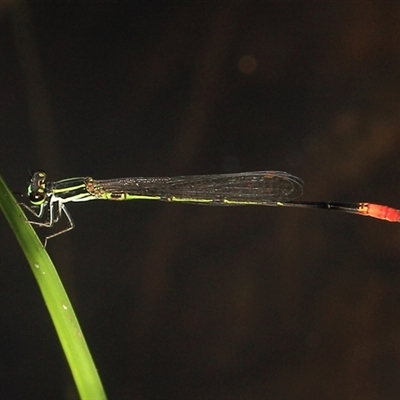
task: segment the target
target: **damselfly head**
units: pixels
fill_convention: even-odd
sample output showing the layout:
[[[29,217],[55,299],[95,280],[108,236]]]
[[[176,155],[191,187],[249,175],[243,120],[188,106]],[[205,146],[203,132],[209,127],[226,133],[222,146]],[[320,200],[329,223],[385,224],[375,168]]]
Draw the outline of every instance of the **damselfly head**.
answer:
[[[31,204],[36,206],[40,205],[44,203],[47,197],[45,181],[46,181],[46,173],[43,171],[36,171],[32,176],[27,191],[28,197]]]

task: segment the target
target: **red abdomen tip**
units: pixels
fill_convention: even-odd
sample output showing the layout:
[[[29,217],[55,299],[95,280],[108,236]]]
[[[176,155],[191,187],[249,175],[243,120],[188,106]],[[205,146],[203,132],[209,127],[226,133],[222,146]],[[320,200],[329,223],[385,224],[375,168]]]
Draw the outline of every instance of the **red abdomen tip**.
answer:
[[[368,210],[366,214],[369,216],[380,219],[385,220],[392,222],[400,222],[400,211],[390,207],[376,204],[368,204],[367,207]]]

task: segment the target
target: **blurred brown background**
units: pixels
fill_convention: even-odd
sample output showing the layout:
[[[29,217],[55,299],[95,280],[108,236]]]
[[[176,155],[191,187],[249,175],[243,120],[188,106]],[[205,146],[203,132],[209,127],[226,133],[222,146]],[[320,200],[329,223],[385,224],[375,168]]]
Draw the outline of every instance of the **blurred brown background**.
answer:
[[[30,171],[45,169],[52,180],[87,175],[100,179],[131,176],[165,176],[281,169],[301,177],[306,183],[305,200],[368,201],[400,207],[400,2],[253,2],[4,2],[0,4],[0,172],[12,189],[24,192]],[[69,292],[110,399],[256,399],[398,399],[400,390],[400,225],[334,212],[253,207],[208,207],[150,202],[98,202],[70,205],[77,226],[74,231],[50,241],[48,249]],[[76,399],[75,387],[37,285],[5,221],[1,217],[0,288],[0,390],[2,399]]]

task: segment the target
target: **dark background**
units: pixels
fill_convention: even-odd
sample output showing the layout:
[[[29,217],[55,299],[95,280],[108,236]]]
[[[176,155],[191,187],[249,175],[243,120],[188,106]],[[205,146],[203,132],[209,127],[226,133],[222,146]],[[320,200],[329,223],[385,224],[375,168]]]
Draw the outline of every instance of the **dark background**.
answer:
[[[305,200],[370,201],[400,207],[400,2],[232,2],[0,2],[0,7],[0,172],[13,191],[25,191],[30,171],[45,169],[51,180],[88,175],[100,179],[131,176],[165,176],[281,169],[299,176],[306,182]],[[397,399],[400,391],[400,225],[334,212],[253,207],[209,207],[151,202],[97,202],[69,205],[77,226],[73,231],[50,241],[48,249],[66,286],[110,399],[273,399]],[[0,218],[0,389],[1,399],[76,399],[75,387],[38,287],[4,218]]]

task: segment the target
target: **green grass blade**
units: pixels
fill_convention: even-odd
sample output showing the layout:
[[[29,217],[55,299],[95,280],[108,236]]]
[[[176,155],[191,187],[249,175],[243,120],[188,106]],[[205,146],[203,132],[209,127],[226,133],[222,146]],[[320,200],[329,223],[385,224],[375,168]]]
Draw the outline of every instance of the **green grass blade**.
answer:
[[[55,268],[49,256],[32,227],[27,221],[26,216],[0,176],[0,206],[17,238],[35,276],[55,327],[78,389],[81,399],[99,400],[107,399],[101,382],[74,311]]]

